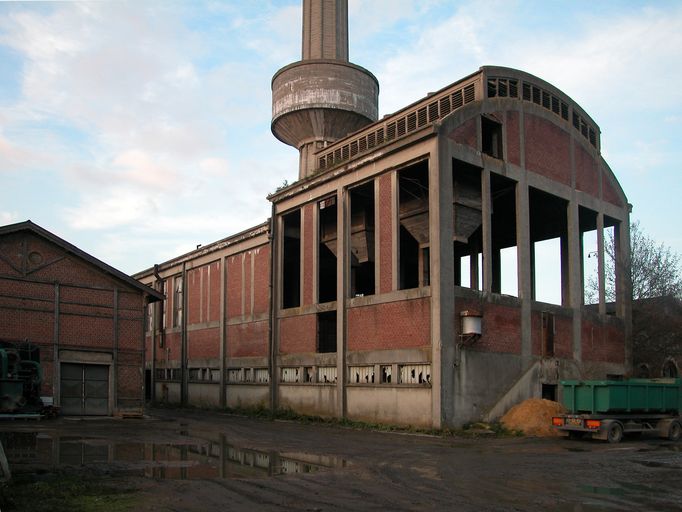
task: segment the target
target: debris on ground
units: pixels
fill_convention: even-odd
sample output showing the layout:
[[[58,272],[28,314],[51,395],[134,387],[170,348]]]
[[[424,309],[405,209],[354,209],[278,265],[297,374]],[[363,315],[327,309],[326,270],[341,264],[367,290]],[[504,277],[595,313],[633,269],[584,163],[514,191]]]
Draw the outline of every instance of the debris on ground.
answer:
[[[527,435],[540,437],[557,436],[563,435],[560,432],[552,428],[552,417],[564,413],[566,409],[559,403],[545,399],[535,398],[531,398],[513,407],[501,418],[500,422],[508,429],[520,431]]]

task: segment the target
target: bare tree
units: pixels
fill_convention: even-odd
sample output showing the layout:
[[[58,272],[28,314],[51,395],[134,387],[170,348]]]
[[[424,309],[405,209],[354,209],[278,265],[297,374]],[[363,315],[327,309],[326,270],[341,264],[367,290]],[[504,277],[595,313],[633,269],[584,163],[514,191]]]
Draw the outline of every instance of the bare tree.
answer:
[[[638,221],[632,223],[630,228],[631,248],[631,262],[632,296],[634,300],[668,296],[682,297],[682,275],[680,255],[662,243],[658,244],[644,232]],[[607,302],[615,300],[616,280],[616,245],[612,230],[605,238],[605,259],[604,263],[605,275],[605,289]],[[591,303],[596,302],[599,288],[598,277],[594,274],[588,280],[585,292],[586,302]]]

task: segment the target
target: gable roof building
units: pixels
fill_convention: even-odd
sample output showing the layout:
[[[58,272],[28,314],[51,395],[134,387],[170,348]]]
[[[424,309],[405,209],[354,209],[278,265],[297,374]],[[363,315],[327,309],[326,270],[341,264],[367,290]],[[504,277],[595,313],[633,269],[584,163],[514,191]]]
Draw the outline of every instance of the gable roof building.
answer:
[[[143,406],[144,328],[146,304],[163,299],[162,295],[30,221],[0,227],[0,339],[4,349],[18,353],[39,354],[36,361],[43,369],[39,395],[61,408],[63,414],[106,415],[128,413],[141,413]],[[13,404],[4,404],[5,409],[14,410]]]

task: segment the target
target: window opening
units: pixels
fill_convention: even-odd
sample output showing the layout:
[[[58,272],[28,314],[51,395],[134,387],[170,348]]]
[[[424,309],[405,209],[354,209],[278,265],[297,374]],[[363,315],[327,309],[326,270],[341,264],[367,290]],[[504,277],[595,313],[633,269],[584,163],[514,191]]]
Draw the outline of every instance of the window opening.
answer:
[[[181,275],[174,277],[174,285],[173,308],[173,326],[176,327],[180,326],[182,322],[183,308],[183,279]]]
[[[337,205],[336,196],[332,196],[318,202],[319,222],[318,270],[318,298],[320,303],[336,301],[337,231]]]
[[[374,203],[375,191],[374,180],[350,190],[350,297],[369,295],[373,295],[375,291],[375,223]]]
[[[543,191],[529,187],[529,206],[531,257],[531,290],[535,300],[558,305],[568,305],[569,301],[568,234],[568,224],[567,217],[568,201]]]
[[[401,170],[398,175],[399,193],[399,289],[408,289],[427,285],[424,272],[424,256],[428,257],[428,251],[422,251],[429,246],[429,226],[428,161],[423,161]]]
[[[283,216],[283,259],[282,272],[283,276],[282,291],[282,308],[300,307],[300,267],[301,245],[300,233],[301,221],[301,213],[300,209]]]
[[[557,395],[557,384],[546,384],[542,383],[542,398],[546,400],[556,401]]]
[[[321,353],[337,352],[336,327],[336,311],[330,311],[328,312],[322,312],[317,314],[318,322],[318,352]]]
[[[462,161],[453,159],[452,168],[453,190],[453,211],[454,221],[453,246],[455,277],[455,285],[475,289],[480,289],[479,281],[482,276],[479,256],[482,250],[482,216],[481,169]]]
[[[495,158],[501,159],[503,155],[502,138],[502,124],[494,120],[484,116],[481,120],[482,148],[482,152]]]

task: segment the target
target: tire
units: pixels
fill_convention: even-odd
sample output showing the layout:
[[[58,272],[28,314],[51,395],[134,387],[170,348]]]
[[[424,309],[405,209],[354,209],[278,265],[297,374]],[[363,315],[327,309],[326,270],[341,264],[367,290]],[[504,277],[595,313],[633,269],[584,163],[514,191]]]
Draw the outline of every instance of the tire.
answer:
[[[608,426],[607,435],[607,441],[610,443],[618,443],[622,441],[623,437],[623,427],[621,423],[617,422],[613,422]]]
[[[670,425],[668,432],[668,439],[672,441],[679,441],[682,436],[682,424],[677,421],[673,421]]]

